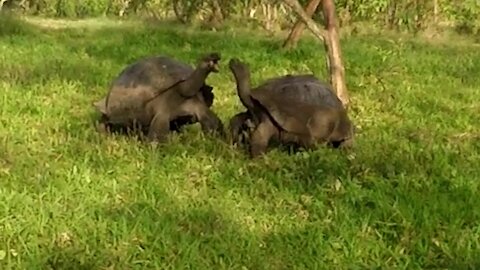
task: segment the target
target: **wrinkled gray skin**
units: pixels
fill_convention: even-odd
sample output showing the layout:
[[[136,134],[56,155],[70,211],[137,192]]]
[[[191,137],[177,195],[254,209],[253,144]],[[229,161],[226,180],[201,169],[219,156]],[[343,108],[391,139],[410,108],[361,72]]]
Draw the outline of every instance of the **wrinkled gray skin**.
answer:
[[[236,82],[238,95],[243,105],[247,108],[246,112],[239,113],[230,120],[230,131],[234,142],[240,142],[242,137],[245,133],[250,136],[247,140],[250,145],[250,155],[255,157],[265,152],[271,139],[286,144],[294,144],[307,148],[312,148],[319,143],[328,143],[337,147],[343,144],[350,146],[353,141],[353,126],[341,102],[326,84],[319,82],[313,75],[289,75],[271,79],[252,89],[250,85],[250,72],[247,65],[236,59],[231,59],[229,65]]]
[[[204,82],[211,72],[218,72],[218,62],[221,56],[217,53],[212,53],[201,58],[195,70],[186,64],[166,56],[149,57],[132,64],[123,70],[112,83],[109,92],[106,97],[93,104],[102,115],[96,129],[100,132],[113,132],[117,131],[142,135],[149,141],[163,142],[170,131],[179,131],[182,126],[200,122],[203,132],[223,134],[223,125],[218,117],[210,108],[213,103],[214,97],[212,92],[213,88]]]
[[[281,76],[269,79],[265,81],[260,85],[255,88],[270,92],[273,95],[280,95],[291,101],[302,102],[307,104],[324,106],[341,109],[343,105],[338,96],[334,93],[329,84],[324,83],[311,74],[295,75],[289,75]],[[235,115],[230,119],[229,126],[230,135],[234,144],[246,144],[249,140],[249,136],[254,130],[256,125],[248,110]],[[333,147],[339,147],[341,143],[337,142],[330,142]]]

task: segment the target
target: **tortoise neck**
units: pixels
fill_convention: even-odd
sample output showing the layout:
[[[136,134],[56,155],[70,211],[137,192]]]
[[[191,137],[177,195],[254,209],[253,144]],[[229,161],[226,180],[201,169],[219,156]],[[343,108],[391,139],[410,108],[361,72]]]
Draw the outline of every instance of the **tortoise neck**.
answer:
[[[249,74],[241,74],[235,71],[234,76],[236,81],[237,87],[237,93],[242,103],[248,110],[253,111],[254,105],[252,100],[251,99],[250,95],[251,87],[250,82],[250,78]]]
[[[185,88],[187,93],[188,92],[187,96],[192,96],[199,92],[204,84],[206,79],[210,73],[210,72],[212,72],[205,68],[198,67],[198,68],[194,70],[194,71],[185,83],[184,90]]]

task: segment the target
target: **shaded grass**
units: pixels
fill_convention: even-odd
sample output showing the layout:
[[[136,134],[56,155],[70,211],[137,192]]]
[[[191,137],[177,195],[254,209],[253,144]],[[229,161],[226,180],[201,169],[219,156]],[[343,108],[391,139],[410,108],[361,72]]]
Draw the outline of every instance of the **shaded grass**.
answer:
[[[123,22],[120,28],[115,21],[101,21],[101,28],[92,22],[72,28],[49,27],[55,20],[40,27],[2,18],[2,29],[0,37],[0,103],[0,268],[5,269],[105,269],[198,268],[259,269],[428,268],[473,269],[479,264],[479,149],[480,52],[472,45],[429,45],[417,40],[376,35],[346,38],[343,42],[348,85],[352,96],[351,116],[360,130],[355,151],[347,155],[328,149],[291,155],[273,148],[263,159],[250,161],[243,152],[217,139],[202,135],[198,126],[188,127],[184,133],[172,136],[170,144],[155,149],[121,136],[102,136],[94,131],[90,122],[97,116],[90,103],[104,95],[109,82],[124,66],[141,57],[157,54],[167,54],[191,63],[204,52],[219,50],[223,57],[223,71],[208,78],[216,93],[214,108],[224,121],[243,108],[235,95],[233,79],[225,64],[233,55],[247,61],[252,68],[254,84],[268,77],[290,73],[312,72],[325,79],[324,52],[314,39],[303,39],[297,51],[279,51],[280,38],[227,28],[217,33],[185,28],[170,23],[158,24]]]

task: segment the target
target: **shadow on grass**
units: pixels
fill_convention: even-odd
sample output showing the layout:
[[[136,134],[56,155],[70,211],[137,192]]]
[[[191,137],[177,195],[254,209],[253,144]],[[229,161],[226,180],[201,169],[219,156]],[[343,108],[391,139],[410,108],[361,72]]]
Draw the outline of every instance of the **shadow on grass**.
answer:
[[[452,188],[447,191],[435,190],[412,190],[405,186],[387,188],[388,182],[377,183],[376,187],[382,196],[368,198],[365,191],[357,190],[362,193],[348,198],[347,194],[326,195],[319,190],[311,196],[317,200],[327,199],[325,203],[332,202],[325,209],[314,203],[304,207],[307,213],[325,213],[327,208],[338,212],[334,215],[312,215],[303,222],[287,229],[265,231],[249,230],[247,223],[242,224],[231,219],[230,209],[214,202],[193,199],[187,204],[182,204],[169,193],[150,180],[140,184],[133,200],[100,207],[91,213],[101,224],[101,228],[107,227],[103,233],[94,225],[79,229],[85,237],[81,242],[71,246],[52,246],[43,259],[45,265],[58,269],[70,268],[87,269],[112,266],[123,267],[129,266],[144,267],[200,268],[223,267],[234,269],[245,267],[249,269],[291,269],[303,264],[306,268],[332,266],[352,267],[352,263],[362,267],[393,267],[404,264],[408,261],[410,266],[441,268],[460,267],[467,269],[478,263],[475,250],[470,250],[467,258],[464,250],[459,233],[473,229],[479,216],[470,210],[480,202],[471,190],[462,188]],[[448,252],[432,242],[432,235],[440,237],[442,242],[450,244]],[[366,226],[376,234],[361,233]],[[396,253],[391,247],[403,248],[404,253]],[[429,191],[428,201],[422,195]],[[365,256],[372,259],[366,261]],[[330,222],[324,222],[330,217]]]
[[[0,37],[21,36],[25,37],[28,36],[34,36],[38,34],[36,28],[28,23],[20,20],[10,13],[9,12],[1,11],[0,14]]]
[[[213,265],[222,266],[236,265],[238,267],[244,266],[255,269],[268,269],[268,261],[262,260],[259,238],[241,229],[238,225],[230,221],[210,205],[202,205],[198,206],[190,205],[182,207],[164,191],[151,189],[147,194],[148,198],[139,198],[134,203],[102,208],[95,210],[101,220],[109,224],[109,230],[116,235],[105,239],[98,239],[93,226],[91,233],[87,230],[82,231],[90,237],[83,239],[96,252],[90,253],[78,244],[71,247],[53,247],[50,254],[45,257],[44,264],[56,269],[74,268],[79,269],[88,269],[113,266],[124,268],[128,266],[145,267],[198,268],[207,269]],[[77,257],[83,257],[82,261],[78,261]],[[95,243],[103,243],[101,247]]]

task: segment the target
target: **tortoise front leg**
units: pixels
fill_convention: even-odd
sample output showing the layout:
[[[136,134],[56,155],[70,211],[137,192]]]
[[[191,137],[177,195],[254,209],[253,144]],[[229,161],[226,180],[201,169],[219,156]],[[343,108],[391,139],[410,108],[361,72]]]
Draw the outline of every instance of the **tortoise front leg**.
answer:
[[[186,100],[175,114],[175,117],[186,115],[193,115],[196,121],[200,122],[201,128],[204,133],[216,133],[222,136],[225,136],[224,127],[222,122],[218,116],[211,110],[206,106],[206,104],[195,98],[191,98],[193,99]]]
[[[221,120],[213,111],[206,107],[205,107],[203,111],[199,114],[197,116],[201,126],[204,133],[217,134],[223,137],[225,136],[225,133],[223,124]]]
[[[267,149],[271,138],[278,132],[276,128],[271,121],[268,119],[261,122],[256,128],[252,135],[250,145],[250,154],[252,158],[256,158],[260,155],[265,153]]]
[[[159,113],[157,113],[152,120],[148,130],[147,139],[150,143],[155,141],[161,143],[165,141],[170,130],[170,127],[169,116],[163,112]]]
[[[249,118],[249,113],[247,112],[241,112],[243,113],[239,113],[232,117],[230,121],[229,122],[229,131],[232,141],[233,144],[237,144],[240,143],[240,134],[245,129],[243,128],[246,124],[246,122]]]
[[[180,132],[183,127],[187,125],[189,125],[195,123],[195,119],[192,116],[188,115],[186,116],[181,116],[176,118],[172,121],[170,121],[170,131],[173,131]]]

